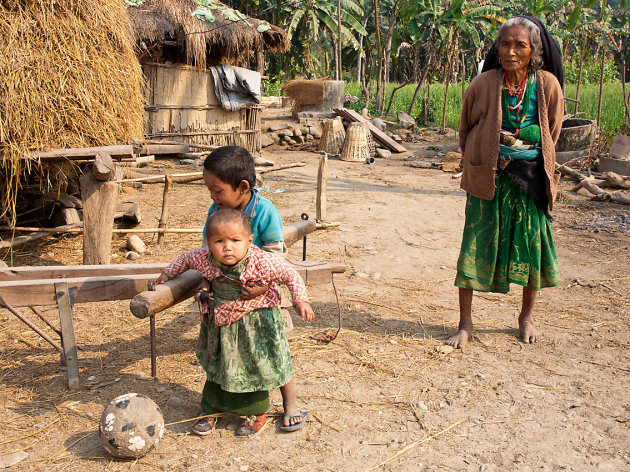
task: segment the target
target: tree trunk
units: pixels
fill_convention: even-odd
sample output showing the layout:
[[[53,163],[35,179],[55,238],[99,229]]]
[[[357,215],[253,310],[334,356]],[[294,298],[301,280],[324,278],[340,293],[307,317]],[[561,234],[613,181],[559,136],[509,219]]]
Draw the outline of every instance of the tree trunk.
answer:
[[[452,68],[451,65],[453,57],[455,53],[456,48],[454,39],[451,52],[447,61],[445,65],[445,71],[444,75],[445,81],[445,89],[443,109],[441,129],[440,132],[441,134],[445,134],[445,128],[446,114],[448,99],[448,93],[450,81],[451,72]]]
[[[582,76],[583,68],[584,57],[586,48],[586,38],[583,38],[581,49],[580,59],[579,64],[578,78],[577,79],[576,90],[575,101],[576,99],[574,110],[574,115],[578,116],[577,115],[579,107],[579,101],[580,85]]]
[[[428,120],[428,109],[430,102],[430,81],[431,80],[427,81],[426,91],[426,95],[424,99],[424,123],[426,124]]]
[[[622,49],[622,61],[621,74],[622,94],[624,102],[625,113],[624,118],[623,127],[625,128],[630,122],[630,113],[628,101],[626,98],[626,90],[625,86],[626,78],[626,69],[627,65],[626,62],[627,46],[624,39],[624,46]]]
[[[376,111],[380,110],[381,106],[381,94],[382,82],[383,64],[383,60],[382,55],[383,51],[380,34],[379,9],[378,0],[374,0],[374,13],[375,27],[376,37],[377,53],[376,57],[377,63],[377,78],[376,101]]]
[[[359,49],[357,63],[357,82],[362,82],[363,60],[362,60],[365,56],[363,49],[364,35],[360,35],[359,42]],[[362,24],[364,29],[366,29],[369,18],[371,14],[371,10],[364,13],[363,21]]]
[[[427,61],[423,70],[422,75],[418,82],[418,84],[415,90],[407,113],[411,116],[413,116],[412,113],[414,106],[420,90],[425,80],[429,70],[432,64],[433,54],[433,50],[427,50]],[[429,37],[429,41],[432,39]]]
[[[256,60],[257,72],[258,72],[262,75],[264,75],[265,69],[265,58],[264,53],[262,47],[260,47],[260,48],[256,50]]]
[[[393,89],[390,98],[387,109],[386,110],[384,114],[384,116],[386,116],[390,113],[393,101],[394,96],[397,91],[402,88],[409,84],[409,80],[406,80],[405,82],[398,86]]]
[[[341,26],[341,11],[340,0],[337,0],[337,26],[338,30],[337,39],[337,53],[336,55],[337,59],[336,61],[337,65],[336,76],[337,80],[343,80],[342,71],[341,57],[342,57],[341,51],[342,47]]]
[[[466,72],[465,53],[463,47],[461,52],[462,60],[462,70],[461,74],[462,86],[462,103],[465,92],[466,88],[465,82]]]
[[[605,61],[605,51],[601,50],[604,48],[600,49],[602,54],[601,65],[601,69],[599,89],[598,108],[597,119],[596,124],[599,129],[601,118],[601,114],[603,94],[604,71]]]
[[[393,35],[395,22],[397,16],[399,1],[401,0],[395,0],[392,6],[392,11],[388,28],[387,39],[386,37],[384,56],[384,83],[382,92],[381,107],[378,112],[382,115],[385,104],[386,89],[389,82],[390,74],[390,66]]]

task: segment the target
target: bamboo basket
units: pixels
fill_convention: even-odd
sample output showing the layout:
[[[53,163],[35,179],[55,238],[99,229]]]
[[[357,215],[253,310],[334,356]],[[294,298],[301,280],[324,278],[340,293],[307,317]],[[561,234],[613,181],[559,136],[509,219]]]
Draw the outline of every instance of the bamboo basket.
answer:
[[[319,149],[329,154],[339,154],[344,142],[346,135],[341,118],[338,116],[333,119],[327,119],[322,122],[322,136],[319,145]]]
[[[374,143],[371,139],[371,132],[365,124],[356,122],[349,125],[340,155],[340,159],[345,161],[368,162],[370,157],[372,156],[370,142],[375,153]]]

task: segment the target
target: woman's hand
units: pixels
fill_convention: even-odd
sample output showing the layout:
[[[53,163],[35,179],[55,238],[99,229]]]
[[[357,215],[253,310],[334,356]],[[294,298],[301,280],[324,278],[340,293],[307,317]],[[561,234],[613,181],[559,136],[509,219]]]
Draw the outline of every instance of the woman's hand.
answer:
[[[266,285],[261,285],[254,281],[249,281],[241,286],[241,297],[245,300],[250,300],[259,296],[265,293],[271,286],[271,282]]]
[[[299,302],[293,305],[297,313],[301,318],[307,322],[311,322],[314,318],[314,313],[311,307],[310,307],[309,303],[305,302]]]

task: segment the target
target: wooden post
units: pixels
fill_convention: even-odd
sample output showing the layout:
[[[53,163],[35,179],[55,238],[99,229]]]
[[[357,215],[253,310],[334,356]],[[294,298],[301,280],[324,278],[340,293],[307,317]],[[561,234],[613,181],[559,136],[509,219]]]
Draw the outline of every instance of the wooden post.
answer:
[[[101,264],[109,264],[111,260],[111,243],[114,217],[116,208],[116,202],[119,189],[119,185],[110,181],[116,173],[110,156],[102,153],[98,153],[91,174],[85,174],[80,177],[81,196],[83,203],[84,233],[83,244],[83,262],[88,265]]]
[[[326,153],[320,158],[318,171],[316,201],[316,221],[322,221],[326,220],[326,203],[327,181],[327,169],[328,157]]]
[[[73,324],[72,313],[72,308],[70,300],[69,288],[67,282],[55,283],[55,295],[59,312],[62,335],[62,341],[68,380],[68,385],[70,389],[78,389],[80,385],[76,342]]]
[[[172,178],[168,175],[164,175],[164,190],[163,195],[162,210],[158,226],[158,228],[166,229],[167,225],[168,217],[168,196],[172,183]],[[163,231],[158,234],[158,239],[157,241],[158,245],[162,244],[165,234]]]

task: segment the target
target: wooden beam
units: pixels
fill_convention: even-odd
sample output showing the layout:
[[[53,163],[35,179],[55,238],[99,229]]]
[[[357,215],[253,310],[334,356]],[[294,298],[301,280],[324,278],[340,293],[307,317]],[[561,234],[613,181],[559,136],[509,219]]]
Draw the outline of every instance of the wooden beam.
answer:
[[[64,281],[56,283],[53,287],[60,317],[60,322],[62,334],[61,338],[63,347],[69,390],[78,389],[80,385],[78,362],[78,355],[75,337],[72,308],[68,284]]]
[[[68,159],[77,159],[94,158],[98,152],[108,153],[111,157],[119,159],[125,157],[131,157],[133,154],[133,146],[129,145],[115,145],[112,146],[60,149],[51,151],[41,152],[36,152],[32,153],[32,157],[36,159],[59,159],[63,158]]]
[[[103,277],[114,276],[119,277],[132,275],[149,274],[159,274],[168,263],[151,263],[147,264],[122,264],[100,265],[45,266],[29,266],[0,268],[0,282],[7,281],[29,280],[42,279],[49,279],[91,277]]]
[[[147,290],[135,296],[130,303],[130,310],[135,317],[142,318],[152,316],[172,306],[193,296],[194,292],[201,282],[201,276],[197,271],[189,270],[180,276],[170,280],[156,287],[153,291]],[[302,261],[294,263],[287,261],[302,277],[306,285],[313,285],[331,282],[333,273],[345,272],[345,266],[338,264],[328,264],[315,261]]]
[[[287,225],[283,226],[283,232],[284,242],[287,247],[293,244],[307,235],[315,231],[316,229],[316,224],[315,220],[311,219],[306,219]]]
[[[327,175],[328,157],[326,153],[320,158],[318,169],[316,197],[316,221],[324,221],[326,218],[327,181],[328,177]]]
[[[377,142],[394,152],[399,153],[408,151],[400,144],[392,139],[379,129],[374,126],[371,122],[353,110],[344,108],[337,108],[333,110],[339,115],[351,122],[358,122],[365,123],[368,127]]]
[[[118,276],[79,277],[62,279],[71,288],[76,287],[76,292],[74,296],[74,303],[80,303],[130,299],[148,288],[148,281],[154,281],[159,276],[160,270],[152,274],[145,274]],[[6,302],[14,306],[26,306],[30,305],[39,306],[53,305],[57,304],[54,285],[61,279],[52,279],[6,281],[0,282],[0,293]]]

